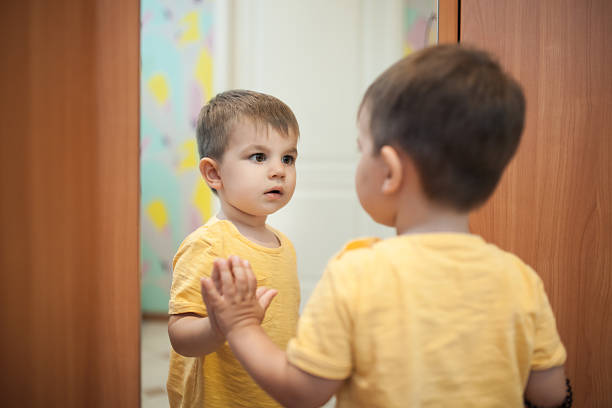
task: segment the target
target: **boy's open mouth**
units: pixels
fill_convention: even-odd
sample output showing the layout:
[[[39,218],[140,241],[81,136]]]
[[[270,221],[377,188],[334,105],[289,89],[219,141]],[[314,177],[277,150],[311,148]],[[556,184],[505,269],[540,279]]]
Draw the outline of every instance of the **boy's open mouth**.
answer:
[[[271,189],[273,190],[266,191],[265,194],[266,195],[282,195],[282,191],[279,189]]]

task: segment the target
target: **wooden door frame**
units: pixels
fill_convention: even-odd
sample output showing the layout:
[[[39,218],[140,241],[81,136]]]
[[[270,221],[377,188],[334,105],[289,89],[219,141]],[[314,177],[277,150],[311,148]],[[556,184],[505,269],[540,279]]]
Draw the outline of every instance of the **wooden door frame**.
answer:
[[[3,279],[0,288],[0,311],[3,330],[0,339],[0,361],[6,374],[0,381],[3,406],[134,407],[140,406],[140,319],[139,220],[139,91],[140,5],[138,0],[119,2],[108,0],[77,2],[66,0],[46,2],[25,1],[3,2],[0,8],[0,45],[6,56],[0,69],[0,134],[0,271]]]
[[[460,8],[459,0],[439,0],[438,5],[438,44],[451,43],[458,43],[460,38],[459,30]]]

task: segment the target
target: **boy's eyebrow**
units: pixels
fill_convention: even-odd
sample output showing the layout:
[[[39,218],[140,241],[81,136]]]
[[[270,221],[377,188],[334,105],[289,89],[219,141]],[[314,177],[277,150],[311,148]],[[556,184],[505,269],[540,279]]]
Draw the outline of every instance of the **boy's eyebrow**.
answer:
[[[265,151],[269,150],[267,146],[255,144],[249,144],[251,145],[247,145],[244,150],[260,150]]]
[[[263,145],[253,144],[254,145],[249,145],[244,149],[247,150],[255,150],[268,151],[269,149],[268,147]],[[285,153],[288,154],[293,154],[297,155],[298,151],[297,152],[297,148],[292,148],[287,150]]]

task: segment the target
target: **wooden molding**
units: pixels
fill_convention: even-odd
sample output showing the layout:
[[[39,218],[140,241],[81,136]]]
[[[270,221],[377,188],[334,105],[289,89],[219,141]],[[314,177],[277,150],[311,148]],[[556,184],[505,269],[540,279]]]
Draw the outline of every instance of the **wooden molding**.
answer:
[[[439,44],[448,43],[459,43],[459,0],[439,0],[438,7],[438,25],[439,29],[438,42]]]

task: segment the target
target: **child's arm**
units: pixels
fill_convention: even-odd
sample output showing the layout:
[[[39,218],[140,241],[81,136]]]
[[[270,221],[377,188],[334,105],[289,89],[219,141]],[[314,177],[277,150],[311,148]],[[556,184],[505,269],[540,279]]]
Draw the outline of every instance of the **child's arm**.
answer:
[[[313,376],[299,369],[288,362],[285,352],[278,348],[263,331],[260,325],[264,313],[256,297],[256,281],[249,265],[233,256],[229,262],[222,260],[216,261],[211,279],[202,279],[203,289],[210,305],[214,310],[221,330],[225,335],[235,356],[259,385],[282,405],[292,407],[304,407],[319,406],[326,402],[337,390],[343,382],[342,380],[332,380]]]
[[[203,317],[195,313],[187,313],[174,315],[170,316],[168,327],[169,336],[173,349],[178,353],[187,357],[200,357],[214,352],[224,343],[225,339],[217,324],[214,311],[210,306],[204,290],[202,290],[202,297],[207,307],[208,317]],[[275,291],[270,291],[266,288],[257,288],[256,297],[264,313],[276,293]]]
[[[566,379],[563,366],[559,366],[544,370],[531,370],[525,392],[525,397],[530,403],[539,407],[557,407],[563,404],[566,394]]]
[[[194,313],[184,313],[170,316],[168,327],[169,337],[173,348],[177,353],[187,357],[199,357],[213,352],[224,343],[224,338],[220,331],[216,329],[215,325],[210,317],[203,317]]]

